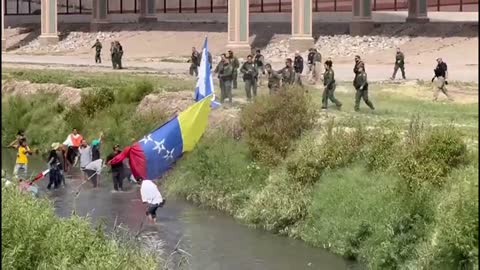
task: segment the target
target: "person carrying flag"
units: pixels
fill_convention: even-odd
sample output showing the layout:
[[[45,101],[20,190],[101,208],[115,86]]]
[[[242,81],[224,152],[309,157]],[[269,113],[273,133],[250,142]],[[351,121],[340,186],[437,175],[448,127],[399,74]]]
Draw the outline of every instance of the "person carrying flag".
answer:
[[[110,164],[111,166],[112,180],[113,180],[114,190],[111,192],[115,192],[124,191],[123,189],[124,169],[123,162],[121,162],[114,164]],[[120,145],[116,144],[113,148],[113,152],[106,158],[106,162],[107,164],[114,158],[123,151],[120,150]]]

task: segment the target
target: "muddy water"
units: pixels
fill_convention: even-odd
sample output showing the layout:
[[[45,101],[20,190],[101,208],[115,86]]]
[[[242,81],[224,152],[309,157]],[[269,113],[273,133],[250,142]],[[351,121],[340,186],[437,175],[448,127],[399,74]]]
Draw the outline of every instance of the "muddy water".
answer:
[[[69,216],[74,209],[81,216],[89,215],[94,222],[103,221],[110,228],[116,223],[120,223],[134,233],[139,231],[151,241],[163,242],[165,254],[170,254],[180,240],[179,247],[192,255],[189,259],[190,269],[207,270],[218,270],[222,269],[235,270],[255,269],[270,270],[310,269],[322,270],[351,269],[359,269],[359,265],[353,265],[341,258],[324,250],[310,247],[300,241],[278,236],[259,230],[252,229],[237,223],[232,218],[217,211],[199,208],[179,199],[168,198],[165,207],[158,210],[157,225],[142,225],[145,209],[139,200],[140,196],[138,186],[125,182],[127,191],[123,193],[112,193],[112,182],[108,173],[103,172],[98,190],[93,190],[89,181],[82,187],[77,199],[74,201],[75,191],[82,182],[80,170],[76,168],[66,178],[66,187],[50,192],[45,189],[49,179],[41,179],[37,185],[43,194],[54,200],[55,210],[58,215],[64,217]],[[2,154],[2,168],[10,172],[13,168],[15,154],[11,151],[3,149]],[[46,163],[37,157],[31,160],[29,166],[29,174],[46,169]]]

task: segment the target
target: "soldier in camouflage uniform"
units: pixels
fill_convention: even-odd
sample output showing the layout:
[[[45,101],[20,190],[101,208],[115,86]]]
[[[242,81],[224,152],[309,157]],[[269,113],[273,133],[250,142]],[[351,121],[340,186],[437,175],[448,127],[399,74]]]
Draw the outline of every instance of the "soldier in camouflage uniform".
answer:
[[[198,68],[200,65],[200,58],[199,53],[194,46],[193,48],[192,46],[192,51],[191,58],[187,61],[191,63],[189,70],[189,74],[192,76],[193,74],[196,78],[198,75]]]
[[[228,59],[233,69],[233,89],[237,89],[237,85],[238,69],[240,66],[238,59],[234,56],[233,51],[229,50],[228,53]]]
[[[401,51],[400,48],[397,48],[396,57],[395,62],[393,76],[392,74],[391,80],[394,80],[398,69],[400,69],[402,74],[402,77],[405,81],[406,77],[405,75],[404,60],[404,55]]]
[[[322,60],[322,56],[320,52],[316,49],[314,49],[315,54],[314,59],[315,64],[314,68],[315,76],[315,83],[319,81],[317,80],[322,80]]]
[[[360,67],[365,71],[366,71],[364,62],[361,59],[359,55],[356,55],[355,58],[355,64],[353,70],[353,71],[356,77],[356,75],[360,72],[358,71]]]
[[[294,84],[295,80],[295,72],[293,68],[292,58],[287,58],[286,61],[286,66],[281,70],[282,78],[282,84],[285,86]]]
[[[371,101],[369,100],[368,95],[368,88],[367,75],[364,70],[361,66],[357,68],[357,74],[354,80],[354,86],[356,90],[355,103],[354,110],[359,111],[360,101],[363,97],[363,99],[365,103],[371,110],[375,109]]]
[[[223,57],[223,63],[222,68],[219,72],[219,78],[222,82],[224,87],[224,91],[221,95],[221,102],[223,103],[226,98],[230,99],[229,100],[229,103],[232,104],[232,85],[233,79],[234,69],[232,65],[229,60],[225,57]]]
[[[243,63],[242,68],[241,66],[240,72],[243,73],[243,78],[245,85],[245,89],[248,102],[249,100],[250,102],[252,95],[252,91],[253,93],[253,97],[256,97],[257,91],[257,84],[258,76],[257,69],[253,61],[253,59],[252,55],[248,55],[247,58],[247,62]]]
[[[95,48],[96,53],[95,54],[95,63],[101,63],[101,53],[102,45],[98,39],[97,38],[95,44],[90,48]]]
[[[281,85],[282,75],[279,73],[273,70],[270,64],[266,64],[265,67],[265,69],[267,73],[268,83],[269,93],[272,94],[278,92],[278,89],[279,91]]]
[[[322,109],[327,109],[328,105],[328,99],[330,99],[337,107],[339,109],[341,108],[342,104],[340,101],[335,98],[334,93],[336,86],[336,84],[334,76],[334,72],[332,68],[332,61],[326,61],[325,64],[325,72],[323,76],[324,90],[322,96]]]
[[[257,70],[258,78],[257,83],[258,81],[258,86],[261,86],[262,84],[262,80],[263,76],[261,75],[265,75],[264,64],[265,63],[264,56],[262,55],[260,50],[256,50],[256,53],[254,58],[254,62],[256,70]]]
[[[118,69],[122,69],[122,61],[123,55],[124,51],[123,53],[123,48],[121,44],[119,43],[121,42],[116,41],[116,45],[118,49],[118,53],[117,60]]]
[[[224,59],[226,59],[226,55],[224,54],[221,55],[221,59],[220,61],[217,65],[214,71],[214,73],[218,74],[219,84],[221,90],[221,94],[223,94],[225,90],[224,88],[223,80],[221,80],[220,74],[223,69],[224,63]]]
[[[115,42],[111,42],[111,49],[110,47],[111,58],[113,69],[116,69],[117,67],[117,59],[118,49],[115,44]]]

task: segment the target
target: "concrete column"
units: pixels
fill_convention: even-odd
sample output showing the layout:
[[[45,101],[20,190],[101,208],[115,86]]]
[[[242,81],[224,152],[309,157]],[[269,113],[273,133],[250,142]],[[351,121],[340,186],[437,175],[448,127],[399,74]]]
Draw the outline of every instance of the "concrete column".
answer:
[[[408,16],[406,20],[408,22],[429,22],[428,13],[427,15],[428,9],[428,5],[427,0],[408,0]]]
[[[350,24],[350,35],[355,36],[360,35],[364,35],[369,33],[373,30],[373,26],[371,4],[371,0],[352,0],[352,6],[353,16],[352,21]]]
[[[57,0],[41,0],[41,34],[39,37],[39,41],[41,45],[56,44],[59,39],[57,28]]]
[[[244,57],[251,53],[251,48],[249,42],[249,0],[228,0],[228,38],[227,49],[231,49],[236,56]]]
[[[0,0],[2,2],[1,5],[1,13],[2,33],[2,39],[1,37],[2,42],[1,47],[2,47],[2,51],[6,51],[6,41],[5,34],[4,21],[5,7],[4,9],[5,2],[4,0]]]
[[[109,0],[93,0],[92,3],[92,18],[90,26],[92,32],[96,32],[100,30],[102,25],[103,25],[109,22],[108,19],[108,8],[107,1]]]
[[[314,40],[312,34],[312,0],[297,0],[292,2],[292,18],[291,22],[292,28],[292,36],[289,41],[291,50],[295,50],[304,51],[312,48],[314,44]]]
[[[139,22],[156,22],[157,20],[156,7],[156,0],[140,0],[140,13]]]

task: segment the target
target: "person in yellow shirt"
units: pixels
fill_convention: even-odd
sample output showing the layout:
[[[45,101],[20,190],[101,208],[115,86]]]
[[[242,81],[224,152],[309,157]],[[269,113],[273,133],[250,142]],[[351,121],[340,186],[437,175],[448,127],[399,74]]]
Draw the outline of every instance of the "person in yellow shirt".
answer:
[[[22,170],[25,178],[27,176],[28,156],[32,154],[32,153],[25,140],[20,140],[17,154],[16,163],[14,169],[14,173],[13,171],[14,176],[18,178],[18,174],[20,170]]]

